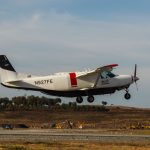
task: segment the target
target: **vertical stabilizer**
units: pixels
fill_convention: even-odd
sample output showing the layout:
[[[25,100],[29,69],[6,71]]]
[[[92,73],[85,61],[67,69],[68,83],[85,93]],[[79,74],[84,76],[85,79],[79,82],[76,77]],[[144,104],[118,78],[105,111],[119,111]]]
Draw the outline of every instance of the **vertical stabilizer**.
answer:
[[[1,83],[8,82],[6,81],[16,80],[17,76],[17,74],[15,70],[11,64],[8,59],[5,55],[0,55],[0,75]]]

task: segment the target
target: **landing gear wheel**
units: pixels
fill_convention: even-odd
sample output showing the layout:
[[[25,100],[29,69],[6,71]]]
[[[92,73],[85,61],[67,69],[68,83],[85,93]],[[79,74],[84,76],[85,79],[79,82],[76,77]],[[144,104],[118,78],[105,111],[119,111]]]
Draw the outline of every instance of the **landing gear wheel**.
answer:
[[[126,93],[124,96],[125,99],[128,100],[132,97],[131,96],[129,93]]]
[[[94,102],[94,97],[92,96],[88,96],[87,99],[88,102],[90,103]]]
[[[80,96],[79,95],[76,99],[77,104],[78,103],[82,103],[83,102],[83,98]]]

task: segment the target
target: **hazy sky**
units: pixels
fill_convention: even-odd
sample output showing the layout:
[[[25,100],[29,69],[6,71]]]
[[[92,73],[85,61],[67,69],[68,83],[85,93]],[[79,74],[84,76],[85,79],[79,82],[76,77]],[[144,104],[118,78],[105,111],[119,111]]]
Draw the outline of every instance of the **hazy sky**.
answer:
[[[115,104],[127,106],[150,107],[150,56],[150,0],[77,0],[0,0],[0,54],[6,54],[18,72],[28,73],[41,75],[45,75],[57,72],[66,71],[83,70],[86,68],[96,68],[105,64],[118,63],[119,67],[114,72],[121,74],[133,74],[134,68],[134,64],[138,63],[138,75],[141,79],[138,83],[138,92],[135,87],[137,86],[133,85],[129,88],[133,98],[129,101],[124,100],[124,91],[115,93],[114,95],[100,96],[96,96],[96,100],[94,104],[98,104],[102,101],[107,100],[109,104]],[[19,90],[11,90],[0,86],[0,97],[8,96],[31,95],[29,94],[39,95],[39,93]],[[68,101],[76,99],[72,99],[67,99]]]

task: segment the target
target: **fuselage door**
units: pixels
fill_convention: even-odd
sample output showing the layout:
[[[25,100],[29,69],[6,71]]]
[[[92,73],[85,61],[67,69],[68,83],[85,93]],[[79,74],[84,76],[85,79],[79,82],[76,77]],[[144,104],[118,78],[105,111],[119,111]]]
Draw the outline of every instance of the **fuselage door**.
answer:
[[[101,73],[101,86],[104,87],[112,87],[113,86],[112,83],[113,85],[113,80],[116,75],[109,71],[105,71]]]

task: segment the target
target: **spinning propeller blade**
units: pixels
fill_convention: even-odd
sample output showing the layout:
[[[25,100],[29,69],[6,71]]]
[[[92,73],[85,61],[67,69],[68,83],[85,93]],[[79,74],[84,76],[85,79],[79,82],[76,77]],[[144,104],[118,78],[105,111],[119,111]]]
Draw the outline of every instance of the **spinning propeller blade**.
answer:
[[[134,77],[135,78],[136,78],[137,70],[137,64],[135,64]]]
[[[132,80],[133,80],[134,83],[135,81],[137,92],[138,90],[137,82],[139,79],[137,76],[137,64],[135,64],[135,66],[134,75]]]

